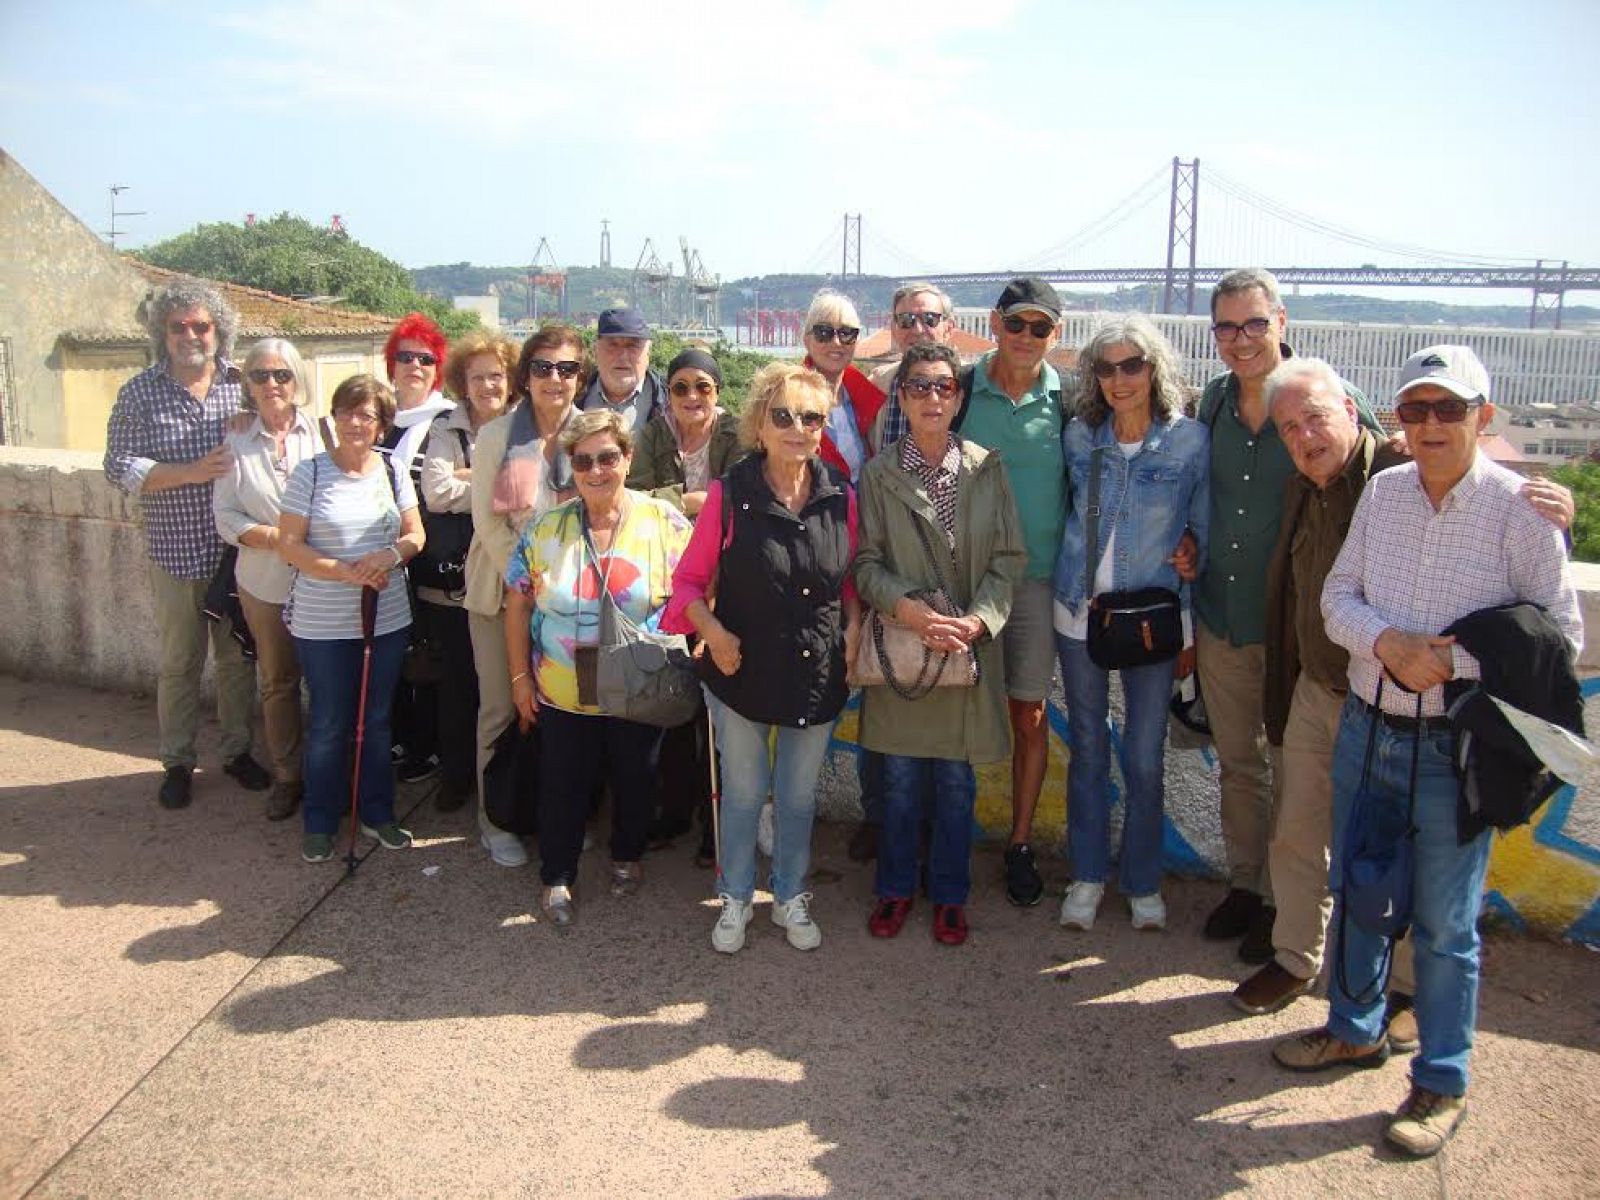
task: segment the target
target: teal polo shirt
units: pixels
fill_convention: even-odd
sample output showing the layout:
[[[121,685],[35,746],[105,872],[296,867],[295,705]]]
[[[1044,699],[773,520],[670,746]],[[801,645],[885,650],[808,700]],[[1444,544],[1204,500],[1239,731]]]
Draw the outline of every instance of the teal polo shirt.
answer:
[[[959,435],[1002,456],[1015,498],[1028,555],[1027,579],[1051,580],[1063,535],[1066,486],[1064,455],[1061,440],[1063,424],[1060,379],[1056,370],[1046,361],[1030,390],[1016,403],[991,381],[987,370],[995,352],[987,353],[974,366],[972,389]]]

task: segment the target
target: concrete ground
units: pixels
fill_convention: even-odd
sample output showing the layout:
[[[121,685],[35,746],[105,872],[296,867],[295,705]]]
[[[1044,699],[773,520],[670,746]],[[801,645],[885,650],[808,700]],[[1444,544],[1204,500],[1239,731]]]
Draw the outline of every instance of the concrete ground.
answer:
[[[563,939],[534,919],[535,873],[490,866],[465,814],[440,815],[414,790],[416,849],[370,855],[351,879],[338,864],[303,865],[295,822],[273,825],[218,770],[208,741],[191,810],[168,814],[155,806],[154,713],[149,700],[0,679],[0,1196],[644,1195],[739,1196],[1568,1196],[1600,1194],[1600,957],[1582,949],[1497,935],[1489,942],[1470,1118],[1436,1161],[1405,1163],[1378,1148],[1384,1114],[1404,1098],[1405,1065],[1331,1078],[1287,1076],[1267,1059],[1273,1039],[1320,1023],[1325,1004],[1305,999],[1272,1018],[1237,1018],[1225,997],[1249,969],[1193,933],[1219,892],[1215,883],[1170,882],[1171,932],[1135,935],[1113,897],[1091,935],[1058,929],[1052,902],[1024,912],[1005,904],[993,850],[978,852],[971,942],[956,951],[932,943],[925,905],[896,943],[867,936],[870,872],[846,862],[842,827],[818,830],[814,888],[825,944],[811,956],[789,950],[761,907],[746,951],[730,959],[709,950],[708,875],[693,868],[688,841],[651,859],[644,894],[627,902],[603,894],[603,853],[586,855],[579,928]]]

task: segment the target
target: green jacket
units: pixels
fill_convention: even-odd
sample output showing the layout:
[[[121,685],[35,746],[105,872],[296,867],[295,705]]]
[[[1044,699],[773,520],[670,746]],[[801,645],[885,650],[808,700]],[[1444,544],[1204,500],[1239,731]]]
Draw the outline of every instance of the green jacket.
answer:
[[[920,700],[906,701],[884,685],[864,689],[859,734],[861,746],[880,753],[994,763],[1010,757],[1010,724],[1007,710],[1002,649],[998,637],[1011,609],[1013,586],[1026,575],[1027,552],[1008,475],[1000,457],[963,438],[956,521],[957,544],[952,562],[930,498],[916,477],[901,467],[899,452],[887,452],[870,460],[860,476],[858,549],[853,573],[864,605],[887,613],[909,592],[937,587],[937,580],[915,526],[921,522],[953,592],[951,599],[965,614],[979,616],[988,630],[975,643],[981,676],[975,687],[940,687]]]
[[[662,499],[683,511],[684,473],[675,437],[664,416],[659,414],[649,421],[636,440],[632,464],[625,487]],[[709,479],[719,479],[731,464],[744,455],[737,438],[738,417],[724,411],[718,416],[711,435],[709,458]]]

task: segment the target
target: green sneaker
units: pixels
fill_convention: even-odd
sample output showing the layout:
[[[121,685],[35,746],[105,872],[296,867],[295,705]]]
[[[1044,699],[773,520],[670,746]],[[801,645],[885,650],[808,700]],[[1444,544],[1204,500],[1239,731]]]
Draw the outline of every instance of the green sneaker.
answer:
[[[331,860],[334,856],[334,835],[325,833],[305,833],[302,843],[302,859],[309,863],[319,863]]]
[[[362,823],[361,830],[363,835],[377,840],[383,848],[391,850],[402,850],[410,847],[412,843],[412,834],[394,821],[389,821],[375,828]]]

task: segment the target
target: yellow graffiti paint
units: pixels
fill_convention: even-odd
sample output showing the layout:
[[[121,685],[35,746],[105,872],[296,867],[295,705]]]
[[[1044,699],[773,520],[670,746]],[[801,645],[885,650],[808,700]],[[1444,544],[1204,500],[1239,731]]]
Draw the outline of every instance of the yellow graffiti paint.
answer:
[[[1501,894],[1529,926],[1560,934],[1568,929],[1600,899],[1600,869],[1554,848],[1540,844],[1535,838],[1536,820],[1497,837],[1492,850],[1486,887]]]

